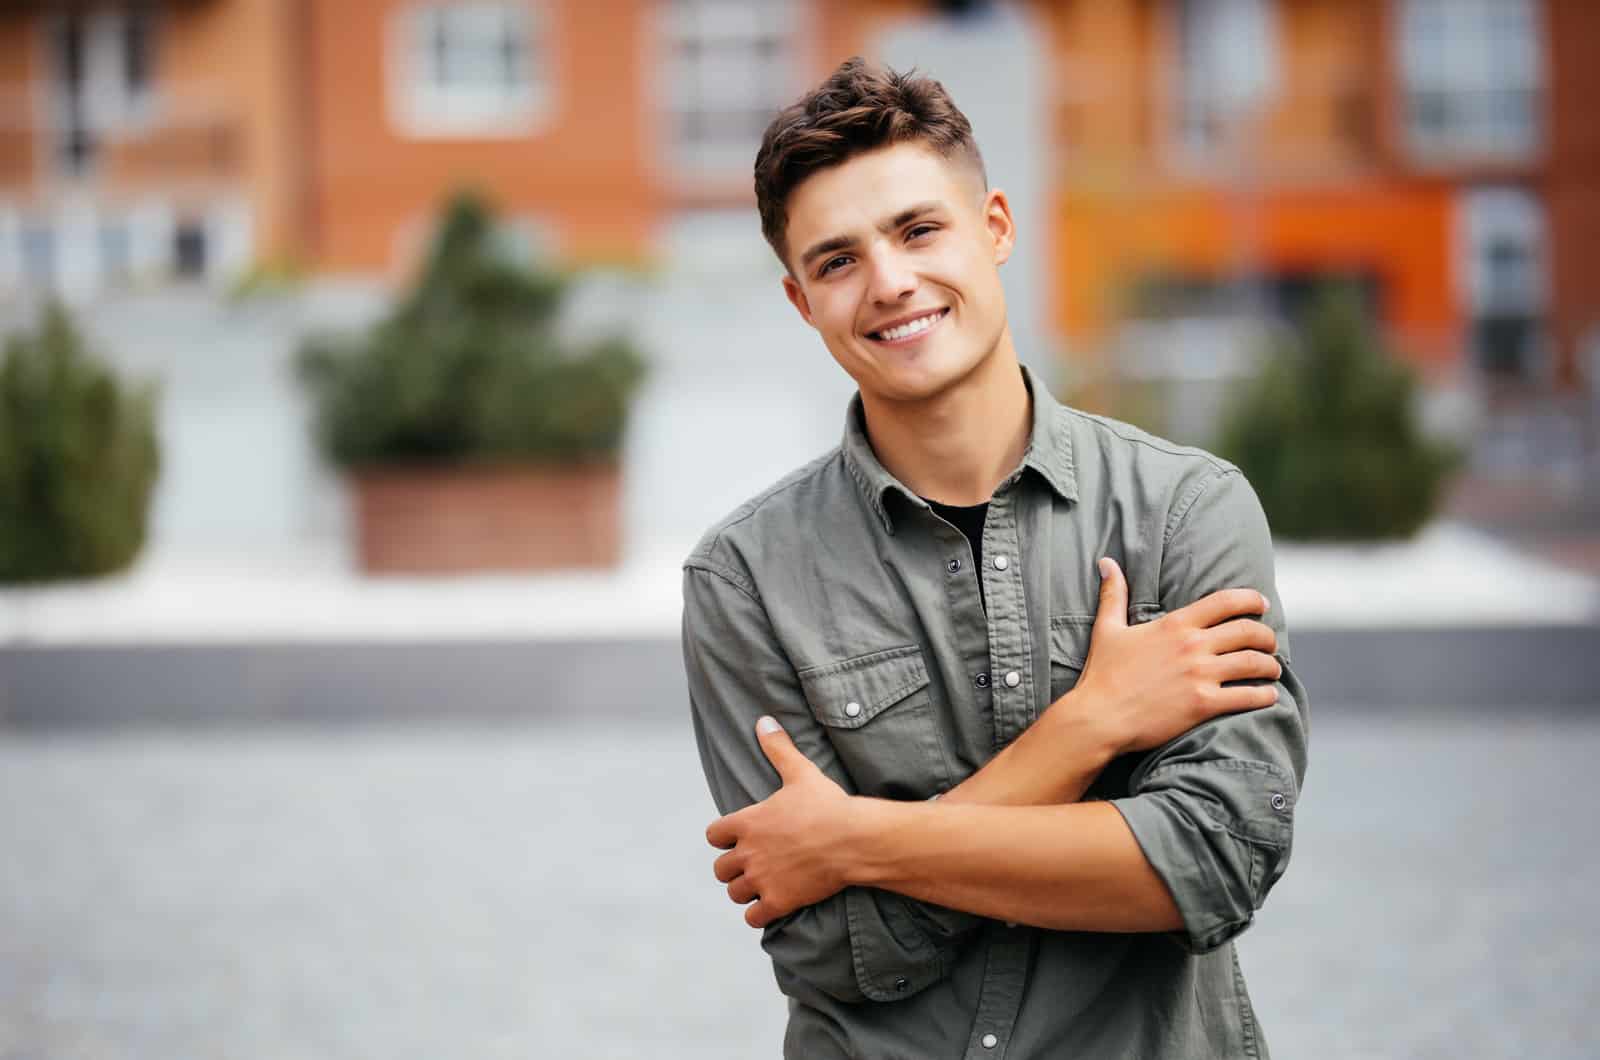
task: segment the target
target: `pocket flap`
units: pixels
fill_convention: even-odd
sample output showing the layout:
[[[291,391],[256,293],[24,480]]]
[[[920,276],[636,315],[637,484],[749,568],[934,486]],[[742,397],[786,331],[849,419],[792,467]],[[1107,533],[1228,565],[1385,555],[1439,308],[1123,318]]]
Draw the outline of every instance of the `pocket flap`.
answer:
[[[1050,621],[1050,660],[1053,664],[1062,665],[1080,671],[1084,668],[1091,639],[1094,616],[1065,615],[1052,617]]]
[[[1050,658],[1052,663],[1063,665],[1081,672],[1085,665],[1093,633],[1094,615],[1061,615],[1050,618]],[[1138,625],[1161,617],[1167,613],[1158,603],[1135,603],[1130,606],[1130,624]]]
[[[877,652],[831,664],[799,671],[797,675],[814,714],[825,725],[838,728],[855,728],[865,724],[886,708],[926,686],[929,680],[921,650],[914,645]]]

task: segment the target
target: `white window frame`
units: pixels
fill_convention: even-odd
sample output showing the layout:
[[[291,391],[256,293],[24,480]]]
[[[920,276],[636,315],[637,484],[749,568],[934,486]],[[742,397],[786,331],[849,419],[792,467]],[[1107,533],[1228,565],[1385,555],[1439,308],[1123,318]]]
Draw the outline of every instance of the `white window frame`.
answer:
[[[661,42],[657,99],[662,109],[660,148],[670,171],[680,179],[747,182],[767,122],[802,91],[802,37],[806,5],[792,0],[658,0],[658,38]],[[684,135],[685,124],[720,120],[750,123],[743,135],[695,138]],[[745,75],[747,84],[733,84],[720,77],[708,52],[724,54],[723,75],[736,71]],[[753,54],[762,42],[769,42],[776,53],[764,62]]]
[[[1536,194],[1522,187],[1476,186],[1459,191],[1456,201],[1456,290],[1467,317],[1474,324],[1483,318],[1524,318],[1532,322],[1531,346],[1523,352],[1522,373],[1535,374],[1540,370],[1541,346],[1549,303],[1548,223],[1544,207]],[[1494,260],[1499,248],[1512,247],[1517,253],[1509,267]],[[1474,349],[1474,356],[1482,357],[1484,351]]]
[[[1200,158],[1212,157],[1227,147],[1235,124],[1260,106],[1276,91],[1279,79],[1279,29],[1275,5],[1268,0],[1177,0],[1173,8],[1176,85],[1174,132],[1178,147],[1187,155]]]
[[[78,20],[83,30],[84,78],[82,84],[83,127],[97,139],[136,136],[147,130],[156,119],[159,103],[155,83],[158,70],[162,18],[154,5],[131,5],[125,8],[110,8],[51,14],[42,24],[46,60],[42,98],[50,128],[59,132],[70,125],[69,106],[57,68],[61,36],[66,32],[69,18]],[[146,26],[149,69],[146,83],[136,91],[130,84],[125,38],[128,24],[141,19]],[[62,166],[56,155],[60,145],[53,143],[49,163],[53,172],[68,176],[92,174],[97,166],[93,153],[81,174]]]
[[[1543,144],[1545,71],[1540,5],[1531,0],[1394,0],[1395,43],[1400,82],[1402,132],[1412,158],[1423,163],[1471,161],[1525,161],[1538,153]],[[1442,125],[1436,129],[1422,117],[1429,100],[1439,111]]]
[[[465,0],[411,4],[391,12],[387,34],[386,93],[391,127],[412,139],[519,138],[537,133],[548,120],[552,106],[554,75],[547,4],[534,0]],[[446,34],[446,50],[482,49],[488,62],[498,62],[504,57],[493,53],[512,39],[521,39],[521,80],[499,84],[490,79],[451,84],[439,65],[438,34]]]

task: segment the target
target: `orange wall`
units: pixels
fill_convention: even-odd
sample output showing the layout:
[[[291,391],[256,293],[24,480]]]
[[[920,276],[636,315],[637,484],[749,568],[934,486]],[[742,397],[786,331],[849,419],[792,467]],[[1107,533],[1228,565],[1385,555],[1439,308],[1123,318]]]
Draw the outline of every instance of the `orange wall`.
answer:
[[[1446,186],[1419,184],[1316,189],[1281,189],[1265,193],[1255,202],[1204,188],[1190,187],[1117,195],[1067,189],[1061,193],[1056,262],[1059,324],[1068,337],[1088,343],[1105,337],[1133,283],[1145,272],[1167,271],[1227,279],[1244,263],[1259,271],[1368,271],[1379,278],[1386,320],[1413,355],[1429,360],[1446,354],[1461,322],[1451,281],[1452,192]]]
[[[36,19],[15,17],[0,20],[0,106],[5,110],[0,116],[0,188],[32,188],[39,159],[38,148],[31,128],[32,87],[37,77],[36,65],[39,57],[35,44],[38,33]]]
[[[1462,323],[1451,280],[1452,187],[1444,182],[1411,179],[1389,165],[1384,128],[1388,63],[1381,6],[1373,0],[1286,0],[1278,6],[1277,93],[1260,117],[1249,150],[1248,181],[1242,184],[1222,165],[1186,157],[1177,147],[1174,6],[1145,0],[1073,0],[1042,5],[1063,87],[1058,120],[1055,251],[1056,324],[1078,349],[1108,339],[1136,279],[1161,270],[1225,280],[1245,269],[1267,272],[1366,271],[1379,277],[1386,320],[1409,355],[1426,361],[1452,356]]]
[[[306,66],[314,102],[309,122],[312,157],[312,257],[327,269],[367,271],[389,269],[395,241],[406,228],[433,216],[448,190],[467,184],[483,190],[506,215],[535,214],[554,222],[562,251],[580,258],[640,255],[658,204],[643,149],[649,102],[640,4],[551,0],[543,9],[544,56],[551,64],[552,101],[547,123],[533,136],[518,139],[408,140],[390,124],[385,69],[389,14],[403,6],[395,0],[343,0],[312,5]]]
[[[1596,61],[1595,42],[1600,41],[1600,7],[1591,0],[1551,0],[1547,8],[1551,82],[1550,168],[1546,184],[1553,279],[1553,318],[1561,382],[1568,385],[1597,384],[1581,361],[1581,344],[1591,334],[1600,335],[1600,119],[1595,110],[1600,97],[1600,62]]]

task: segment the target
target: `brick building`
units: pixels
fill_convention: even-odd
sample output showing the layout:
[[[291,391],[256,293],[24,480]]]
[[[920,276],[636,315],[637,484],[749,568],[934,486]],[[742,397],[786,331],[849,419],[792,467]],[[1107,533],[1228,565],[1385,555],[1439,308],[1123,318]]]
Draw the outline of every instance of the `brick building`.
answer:
[[[0,290],[40,286],[78,295],[173,275],[227,282],[254,263],[296,263],[318,274],[400,275],[415,257],[442,195],[461,183],[481,187],[503,211],[511,246],[583,260],[651,259],[668,227],[699,212],[748,207],[753,146],[772,109],[851,52],[873,53],[881,34],[920,18],[984,19],[984,4],[872,0],[184,0],[118,4],[88,1],[0,5]],[[1319,278],[1356,276],[1402,351],[1432,372],[1468,371],[1543,387],[1580,384],[1584,352],[1600,327],[1600,128],[1589,103],[1600,96],[1600,69],[1585,56],[1600,37],[1600,10],[1586,0],[1021,0],[1012,7],[1036,29],[1049,58],[1040,152],[1050,235],[1045,286],[1054,337],[1068,358],[1091,358],[1139,315],[1173,305],[1189,316],[1225,316],[1239,307],[1293,310]]]

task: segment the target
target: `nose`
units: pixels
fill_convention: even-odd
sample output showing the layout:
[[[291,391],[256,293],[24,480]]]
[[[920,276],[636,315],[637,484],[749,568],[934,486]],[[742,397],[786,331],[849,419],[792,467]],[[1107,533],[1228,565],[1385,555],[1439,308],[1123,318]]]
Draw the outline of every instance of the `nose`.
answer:
[[[905,257],[890,250],[881,250],[870,258],[867,263],[870,271],[868,296],[877,304],[889,305],[905,300],[913,294],[917,286],[917,277]]]

